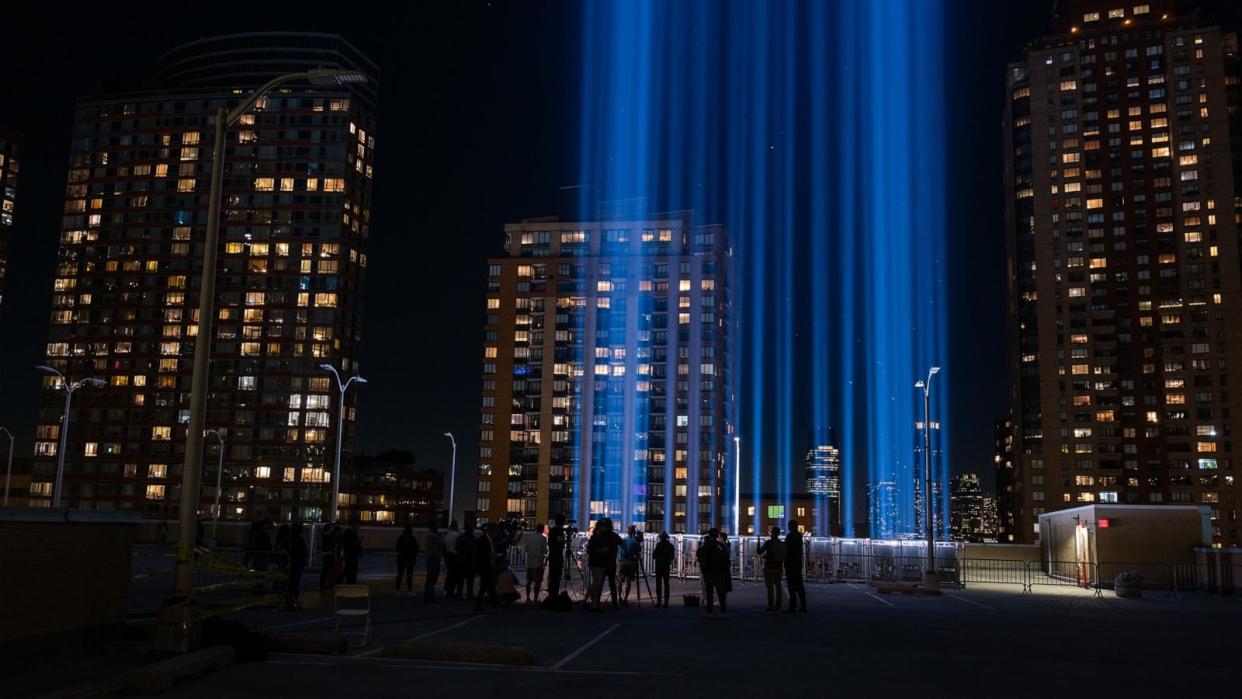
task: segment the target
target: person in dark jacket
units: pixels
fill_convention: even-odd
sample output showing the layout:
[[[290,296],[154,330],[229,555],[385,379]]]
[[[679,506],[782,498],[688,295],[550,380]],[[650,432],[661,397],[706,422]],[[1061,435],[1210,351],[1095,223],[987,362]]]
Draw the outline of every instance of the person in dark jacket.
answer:
[[[718,597],[722,616],[727,614],[727,596],[729,585],[729,558],[728,551],[720,541],[718,528],[711,528],[701,542],[696,555],[704,588],[706,612],[709,615],[713,613],[714,597]]]
[[[351,521],[348,527],[341,537],[340,544],[342,554],[345,564],[343,584],[357,584],[357,577],[359,561],[363,551],[362,544],[357,521]]]
[[[339,582],[337,570],[338,564],[339,533],[337,526],[334,522],[328,522],[323,527],[320,540],[321,552],[321,565],[319,586],[321,590],[328,590]]]
[[[497,602],[495,558],[493,538],[495,534],[495,526],[491,523],[486,524],[482,533],[475,541],[475,567],[480,579],[479,591],[475,607],[476,611],[482,610],[485,599],[494,606]]]
[[[437,527],[432,524],[425,538],[425,559],[426,577],[424,589],[424,603],[429,604],[436,603],[435,596],[435,588],[439,579],[442,559],[445,548],[444,540]]]
[[[770,538],[759,545],[757,552],[764,557],[764,576],[768,605],[766,609],[768,613],[778,613],[782,606],[783,589],[781,580],[786,556],[786,547],[779,537],[781,528],[773,526],[770,532]]]
[[[656,582],[657,607],[668,607],[671,568],[675,555],[675,549],[669,538],[667,531],[661,531],[656,545],[653,551],[654,570]]]
[[[806,595],[803,574],[803,540],[797,520],[790,520],[788,524],[788,532],[785,539],[786,554],[784,563],[787,585],[789,593],[789,605],[788,612],[806,611]]]
[[[553,598],[559,595],[564,566],[566,539],[564,525],[565,518],[563,513],[557,513],[554,518],[554,524],[548,531],[548,574],[547,579],[548,597]]]
[[[476,538],[475,531],[472,526],[468,526],[456,539],[454,543],[454,549],[456,556],[459,576],[453,598],[462,599],[464,589],[466,599],[474,599],[474,578],[476,573],[475,556]]]
[[[285,600],[286,609],[293,611],[299,611],[303,608],[300,599],[300,590],[301,578],[308,561],[307,547],[303,535],[301,522],[295,521],[289,527],[286,542],[286,549],[288,560]]]
[[[419,547],[417,539],[413,532],[412,526],[406,525],[402,533],[396,541],[397,563],[397,575],[395,589],[396,594],[401,595],[401,586],[404,578],[407,593],[411,593],[413,581],[415,563],[419,552]]]

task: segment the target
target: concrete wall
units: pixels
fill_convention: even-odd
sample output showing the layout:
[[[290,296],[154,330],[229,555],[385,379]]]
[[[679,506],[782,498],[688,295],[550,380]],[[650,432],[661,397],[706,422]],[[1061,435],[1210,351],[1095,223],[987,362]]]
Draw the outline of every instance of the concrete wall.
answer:
[[[61,510],[10,510],[0,517],[0,609],[0,644],[17,639],[63,635],[69,632],[85,634],[111,627],[114,631],[123,627],[127,606],[133,541],[137,530],[136,522],[118,518],[96,518],[74,521],[72,512]]]
[[[1040,547],[1037,545],[966,543],[961,558],[976,559],[1039,562],[1040,558]]]
[[[1204,511],[1197,507],[1185,506],[1094,505],[1047,513],[1040,516],[1040,535],[1052,561],[1075,561],[1075,529],[1079,521],[1085,522],[1089,533],[1092,547],[1091,560],[1102,564],[1155,562],[1170,564],[1188,564],[1194,562],[1194,548],[1210,543],[1210,531],[1206,528]],[[1101,526],[1101,520],[1108,520],[1108,527]]]

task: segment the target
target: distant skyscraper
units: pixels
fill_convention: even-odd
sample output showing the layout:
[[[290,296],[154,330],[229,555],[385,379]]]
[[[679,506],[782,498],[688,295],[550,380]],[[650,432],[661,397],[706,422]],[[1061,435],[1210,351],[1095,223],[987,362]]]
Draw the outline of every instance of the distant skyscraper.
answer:
[[[950,538],[955,541],[981,542],[984,540],[985,524],[983,496],[980,486],[978,475],[973,473],[954,475],[951,481],[950,508]]]
[[[7,272],[10,241],[14,224],[14,218],[16,206],[17,179],[20,167],[19,148],[16,136],[0,131],[0,306],[2,306],[6,289],[5,285]]]
[[[833,535],[840,535],[842,530],[841,487],[841,465],[839,451],[825,431],[817,436],[806,457],[806,489],[815,504],[818,527],[825,527],[816,534]]]
[[[984,495],[982,499],[982,540],[985,542],[994,543],[998,541],[998,521],[997,498],[991,495]]]
[[[215,326],[205,426],[225,436],[224,518],[318,519],[328,503],[336,430],[336,389],[319,364],[328,362],[350,375],[357,369],[375,143],[375,66],[343,38],[321,34],[257,33],[203,39],[173,50],[159,59],[156,90],[81,99],[76,108],[46,361],[73,380],[99,376],[108,386],[78,390],[73,400],[63,503],[69,507],[134,510],[161,517],[176,513],[187,423],[203,240],[208,210],[214,116],[217,108],[236,105],[248,91],[276,75],[322,66],[366,72],[373,82],[348,88],[314,87],[294,81],[264,97],[227,132]],[[63,401],[55,377],[44,377],[44,403],[38,419],[32,492],[46,503],[51,493]],[[203,500],[214,502],[215,442],[209,439]],[[355,408],[346,406],[346,453],[352,443]]]
[[[897,538],[899,531],[899,515],[897,497],[897,484],[891,481],[881,481],[868,485],[869,523],[870,537],[880,539],[892,539]]]
[[[994,432],[994,451],[996,498],[996,524],[995,533],[999,541],[1007,543],[1016,541],[1016,522],[1021,521],[1022,493],[1022,482],[1016,476],[1014,453],[1014,428],[1012,419],[1006,418],[996,422]]]
[[[1241,152],[1237,38],[1194,16],[1178,17],[1173,0],[1137,4],[1068,0],[1056,20],[1056,33],[1029,43],[1021,60],[1008,66],[1005,134],[1015,469],[1011,499],[1014,541],[1025,543],[1036,539],[1039,513],[1089,503],[1202,504],[1210,508],[1213,543],[1227,547],[1240,544],[1237,507],[1242,484],[1235,479],[1231,437],[1242,433],[1242,269],[1236,213],[1235,153]]]
[[[731,317],[727,277],[731,252],[723,227],[693,225],[687,213],[642,218],[606,216],[600,221],[576,222],[538,218],[506,226],[506,257],[489,260],[485,332],[477,510],[480,521],[516,518],[530,525],[562,512],[585,528],[588,521],[610,516],[618,526],[635,521],[651,529],[696,533],[726,521],[730,505],[723,500],[723,469],[731,434],[732,398],[728,391]]]

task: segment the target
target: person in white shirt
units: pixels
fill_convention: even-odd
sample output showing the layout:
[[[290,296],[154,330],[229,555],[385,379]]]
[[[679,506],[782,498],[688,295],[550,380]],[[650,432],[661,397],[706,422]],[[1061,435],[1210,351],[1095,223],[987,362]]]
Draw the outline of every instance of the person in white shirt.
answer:
[[[527,571],[525,588],[526,596],[526,603],[531,604],[537,602],[542,588],[545,568],[545,561],[548,549],[547,539],[544,535],[545,524],[539,523],[535,532],[529,532],[524,535],[522,541],[526,555],[526,565]]]

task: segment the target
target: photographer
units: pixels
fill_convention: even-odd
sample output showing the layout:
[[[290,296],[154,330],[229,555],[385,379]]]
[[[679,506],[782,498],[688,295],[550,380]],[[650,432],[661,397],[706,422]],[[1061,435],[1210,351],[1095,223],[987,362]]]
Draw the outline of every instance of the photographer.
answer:
[[[566,534],[564,526],[565,519],[563,513],[557,513],[554,518],[554,526],[548,530],[548,558],[549,564],[547,582],[549,598],[559,596],[562,575],[565,564]]]

